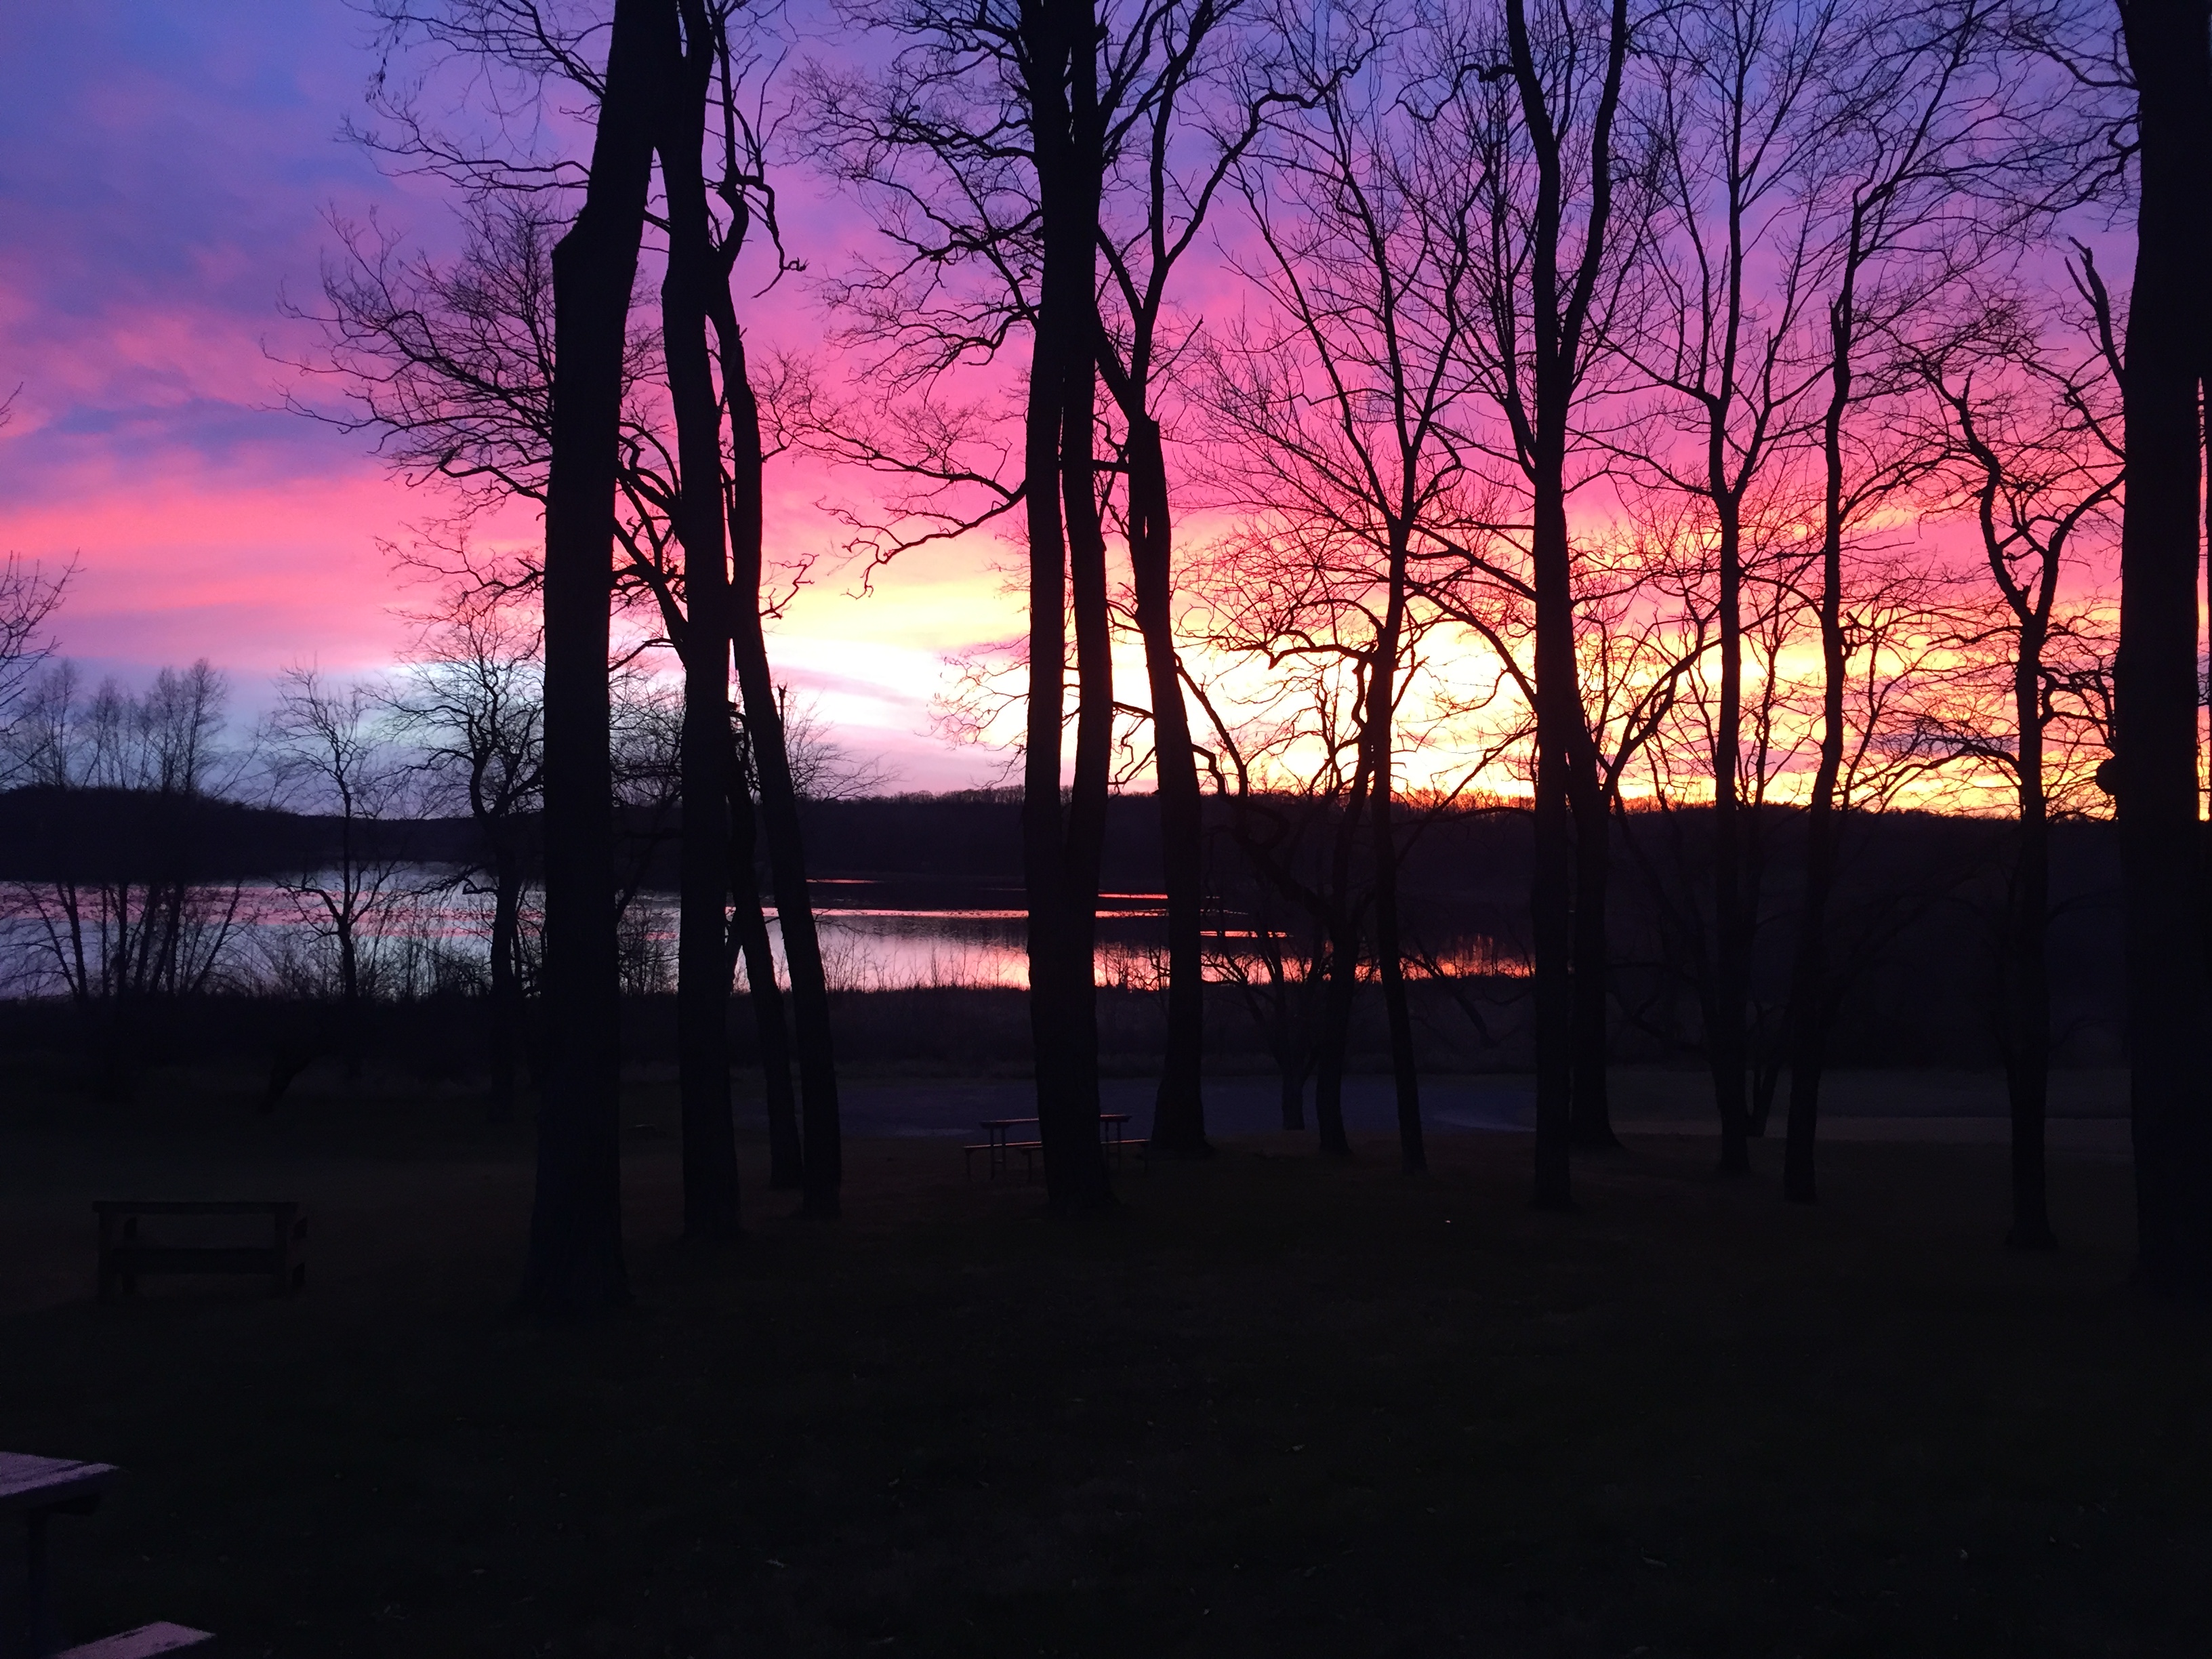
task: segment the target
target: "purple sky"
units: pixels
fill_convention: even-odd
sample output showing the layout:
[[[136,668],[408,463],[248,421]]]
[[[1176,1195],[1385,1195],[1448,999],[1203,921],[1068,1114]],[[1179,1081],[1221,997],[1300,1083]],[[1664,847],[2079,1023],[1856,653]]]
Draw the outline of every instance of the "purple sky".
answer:
[[[0,392],[20,384],[13,425],[0,439],[0,550],[81,568],[58,631],[69,655],[131,676],[204,654],[233,673],[241,710],[257,706],[272,670],[306,659],[340,672],[374,671],[405,636],[393,608],[422,602],[394,578],[380,548],[438,505],[388,478],[362,442],[283,410],[288,359],[312,351],[313,331],[280,314],[279,296],[313,297],[331,214],[379,216],[419,244],[449,240],[450,208],[431,185],[385,178],[340,128],[361,114],[374,57],[368,20],[337,0],[143,0],[131,5],[67,3],[0,8]],[[998,757],[948,750],[926,733],[943,653],[1006,632],[1012,613],[980,548],[902,568],[865,601],[847,597],[850,577],[830,572],[794,608],[777,646],[780,671],[820,704],[850,749],[888,758],[907,787],[948,787],[989,775]],[[856,222],[802,179],[788,181],[792,241],[820,268],[840,258]],[[812,508],[824,480],[784,479],[774,528],[789,546],[830,534]],[[761,319],[769,337],[812,331],[811,302],[793,283]]]

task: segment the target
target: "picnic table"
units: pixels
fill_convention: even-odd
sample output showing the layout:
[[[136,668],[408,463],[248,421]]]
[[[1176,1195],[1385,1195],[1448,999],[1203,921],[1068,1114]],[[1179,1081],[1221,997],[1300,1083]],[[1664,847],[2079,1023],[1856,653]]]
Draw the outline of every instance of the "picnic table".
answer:
[[[140,1275],[161,1273],[247,1273],[268,1276],[273,1291],[279,1295],[304,1287],[307,1219],[302,1204],[289,1200],[96,1200],[93,1206],[98,1222],[97,1292],[103,1302],[135,1292]],[[251,1218],[262,1223],[264,1241],[247,1243],[154,1243],[141,1236],[140,1219],[155,1218]]]
[[[118,1469],[109,1464],[0,1452],[0,1516],[21,1516],[25,1527],[24,1571],[20,1593],[0,1603],[0,1659],[141,1659],[201,1645],[212,1639],[205,1632],[168,1623],[151,1625],[61,1652],[52,1616],[46,1550],[46,1523],[55,1514],[91,1514]]]
[[[1010,1169],[1012,1156],[1020,1154],[1024,1164],[1025,1180],[1033,1178],[1036,1158],[1041,1154],[1042,1145],[1041,1139],[1012,1139],[1015,1131],[1039,1127],[1042,1120],[1033,1117],[983,1120],[980,1126],[985,1140],[963,1148],[969,1174],[972,1176],[973,1154],[985,1152],[990,1177],[995,1181],[1002,1170]],[[1099,1118],[1101,1145],[1111,1152],[1115,1167],[1120,1168],[1125,1146],[1134,1145],[1141,1152],[1144,1142],[1126,1139],[1126,1127],[1132,1119],[1128,1113],[1101,1113]]]
[[[25,1535],[21,1588],[12,1606],[0,1607],[0,1655],[10,1659],[49,1654],[54,1650],[46,1547],[46,1523],[58,1513],[88,1514],[96,1508],[106,1486],[118,1471],[111,1465],[0,1452],[0,1515],[22,1516]]]

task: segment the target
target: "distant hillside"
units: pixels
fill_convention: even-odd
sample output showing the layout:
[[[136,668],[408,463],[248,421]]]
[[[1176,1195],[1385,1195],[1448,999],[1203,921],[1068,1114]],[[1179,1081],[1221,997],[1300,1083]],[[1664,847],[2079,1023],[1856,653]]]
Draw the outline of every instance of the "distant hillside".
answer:
[[[2002,864],[2012,827],[2001,821],[1899,813],[1851,817],[1837,911],[1837,960],[1849,968],[1836,1018],[1835,1052],[1839,1062],[1988,1063],[1994,1060]],[[0,879],[253,879],[328,863],[338,829],[335,820],[222,801],[180,800],[127,792],[26,788],[0,793]],[[1018,910],[1023,903],[1020,804],[1006,795],[981,794],[811,802],[803,809],[817,904],[876,908]],[[1711,814],[1689,809],[1616,819],[1610,915],[1618,1037],[1629,1051],[1689,1059],[1698,1018],[1694,937],[1710,898],[1695,884]],[[1502,963],[1527,959],[1531,823],[1525,813],[1456,812],[1425,819],[1411,814],[1401,880],[1404,937],[1416,957],[1486,939]],[[2118,1054],[2122,1026],[2118,838],[2109,822],[2070,822],[2054,826],[2051,955],[2055,1043],[2067,1063],[2112,1063]],[[1771,1024],[1785,994],[1803,815],[1772,807],[1759,817],[1765,872],[1753,994]],[[1102,886],[1112,908],[1153,908],[1160,884],[1157,803],[1133,794],[1109,803]],[[1231,917],[1265,907],[1279,926],[1302,927],[1283,901],[1260,886],[1230,836],[1227,805],[1209,802],[1209,884]],[[366,842],[380,853],[437,864],[470,861],[478,842],[469,821],[447,818],[365,826]],[[1310,804],[1285,799],[1261,804],[1291,859],[1313,874],[1333,840],[1334,820]],[[633,815],[624,825],[626,855],[647,859],[648,886],[674,890],[677,824]],[[1508,996],[1484,1017],[1513,1030],[1524,1014]]]
[[[248,878],[326,864],[338,840],[339,820],[204,797],[181,797],[118,789],[60,789],[34,785],[0,793],[0,878],[17,880],[184,878],[197,880]],[[404,820],[356,827],[371,854],[442,863],[473,857],[478,832],[466,819]]]

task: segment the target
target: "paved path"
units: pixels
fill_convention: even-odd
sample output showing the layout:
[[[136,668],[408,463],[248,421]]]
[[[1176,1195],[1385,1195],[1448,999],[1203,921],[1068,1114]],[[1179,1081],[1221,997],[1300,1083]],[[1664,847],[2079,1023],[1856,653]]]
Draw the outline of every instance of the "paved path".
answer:
[[[1823,1084],[1821,1135],[1831,1139],[2002,1144],[2010,1134],[2002,1079],[1995,1074],[1931,1072],[1837,1072]],[[842,1091],[846,1133],[859,1136],[973,1136],[983,1119],[1027,1116],[1035,1112],[1034,1090],[1026,1079],[851,1082]],[[1431,1133],[1516,1133],[1534,1127],[1534,1084],[1526,1075],[1423,1079],[1423,1123]],[[1697,1072],[1624,1070],[1613,1081],[1615,1125],[1627,1134],[1717,1135],[1705,1077]],[[2054,1074],[2049,1137],[2054,1151],[2124,1157],[2129,1150],[2124,1073],[2094,1072]],[[1272,1076],[1209,1079],[1206,1086],[1207,1127],[1220,1135],[1269,1133],[1281,1128],[1279,1083]],[[1395,1102],[1389,1077],[1361,1073],[1345,1079],[1346,1123],[1351,1131],[1387,1133],[1395,1129]],[[1154,1085],[1149,1079],[1111,1079],[1101,1086],[1103,1109],[1129,1113],[1139,1134],[1150,1124]],[[1784,1104],[1778,1101],[1771,1133],[1779,1136]],[[1307,1126],[1312,1125],[1312,1090],[1306,1094]]]
[[[974,1135],[983,1119],[1033,1115],[1036,1094],[1028,1080],[946,1081],[846,1084],[840,1091],[844,1129],[848,1134],[899,1136]],[[1424,1123],[1442,1130],[1511,1131],[1528,1128],[1533,1121],[1533,1087],[1522,1078],[1423,1080]],[[1206,1116],[1212,1132],[1231,1134],[1273,1132],[1281,1127],[1279,1083],[1273,1078],[1236,1077],[1210,1079],[1206,1085]],[[1347,1128],[1355,1132],[1395,1130],[1395,1096],[1389,1078],[1362,1075],[1346,1079],[1345,1107]],[[1130,1113],[1135,1132],[1144,1133],[1151,1121],[1155,1085],[1150,1079],[1112,1079],[1102,1085],[1103,1109]],[[1306,1096],[1307,1123],[1311,1127],[1312,1090]]]

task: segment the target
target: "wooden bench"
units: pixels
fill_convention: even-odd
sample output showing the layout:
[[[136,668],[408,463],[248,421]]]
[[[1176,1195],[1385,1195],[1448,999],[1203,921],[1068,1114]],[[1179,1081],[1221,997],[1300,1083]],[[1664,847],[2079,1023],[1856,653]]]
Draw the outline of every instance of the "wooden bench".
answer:
[[[980,1152],[987,1154],[987,1165],[992,1179],[996,1180],[1001,1170],[1010,1169],[1012,1155],[1019,1154],[1024,1160],[1025,1182],[1032,1179],[1043,1149],[1042,1139],[1012,1140],[1009,1137],[1013,1130],[1041,1123],[1037,1118],[986,1120],[981,1125],[986,1141],[963,1146],[966,1173],[972,1178],[973,1155]],[[1124,1131],[1131,1115],[1125,1113],[1102,1113],[1099,1119],[1101,1146],[1109,1152],[1115,1168],[1121,1167],[1124,1150],[1133,1150],[1141,1161],[1146,1160],[1146,1141],[1125,1138]]]
[[[163,1620],[88,1644],[75,1646],[53,1656],[52,1659],[153,1659],[156,1656],[206,1646],[213,1642],[212,1634]]]
[[[294,1201],[102,1200],[93,1204],[99,1224],[98,1292],[103,1301],[135,1292],[139,1275],[161,1273],[266,1273],[276,1294],[304,1287],[306,1221],[302,1205]],[[250,1216],[265,1218],[270,1228],[270,1243],[264,1244],[163,1244],[142,1241],[138,1229],[141,1218],[162,1217]]]

